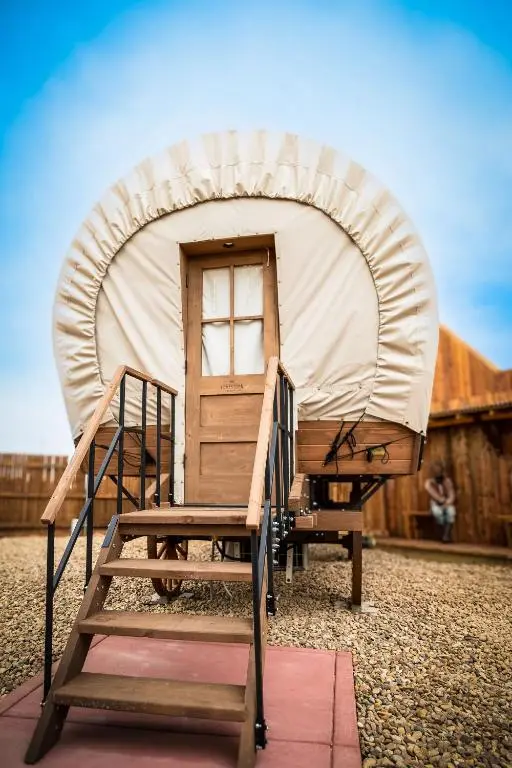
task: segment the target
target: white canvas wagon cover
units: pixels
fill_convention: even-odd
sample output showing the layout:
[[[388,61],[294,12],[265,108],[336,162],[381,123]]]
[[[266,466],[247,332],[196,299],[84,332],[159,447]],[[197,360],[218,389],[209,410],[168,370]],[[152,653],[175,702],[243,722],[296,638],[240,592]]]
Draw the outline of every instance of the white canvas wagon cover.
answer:
[[[177,466],[183,452],[185,367],[179,243],[257,235],[275,235],[281,358],[296,385],[300,419],[386,419],[424,433],[427,424],[437,347],[438,323],[434,282],[426,253],[412,224],[391,193],[359,165],[334,149],[288,134],[275,134],[261,131],[245,134],[232,131],[204,136],[194,142],[182,142],[143,162],[109,190],[82,226],[67,255],[59,279],[54,308],[54,350],[74,438],[83,431],[117,366],[126,363],[177,389]],[[128,391],[127,411],[137,412],[138,394]],[[114,409],[106,418],[115,421]]]

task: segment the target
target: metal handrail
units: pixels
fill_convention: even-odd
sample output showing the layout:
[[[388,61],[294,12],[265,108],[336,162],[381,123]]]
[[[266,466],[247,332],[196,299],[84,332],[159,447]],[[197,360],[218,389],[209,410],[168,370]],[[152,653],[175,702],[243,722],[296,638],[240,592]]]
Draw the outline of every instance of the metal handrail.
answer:
[[[246,527],[250,529],[258,529],[261,521],[261,503],[263,495],[265,478],[265,467],[272,430],[273,420],[273,406],[278,379],[285,379],[292,394],[295,389],[293,383],[286,370],[275,355],[269,359],[266,376],[262,408],[250,489],[246,522]]]
[[[140,509],[144,508],[147,496],[146,489],[146,442],[147,420],[147,385],[155,386],[157,392],[156,449],[156,479],[151,489],[156,505],[160,504],[161,483],[169,480],[168,497],[170,503],[174,504],[175,418],[175,407],[176,391],[165,384],[127,366],[119,366],[109,387],[100,401],[41,519],[47,526],[47,554],[43,702],[50,690],[53,655],[53,618],[54,596],[82,529],[87,523],[86,536],[85,588],[87,588],[92,572],[93,518],[95,497],[116,451],[118,456],[117,475],[110,475],[117,485],[117,513],[113,519],[117,519],[123,510],[123,495]],[[139,476],[140,484],[139,500],[124,488],[123,481],[124,457],[124,433],[132,429],[125,426],[125,399],[126,377],[132,377],[142,382],[140,460]],[[55,520],[88,452],[87,497],[56,570],[55,565]],[[95,473],[96,434],[102,423],[103,417],[119,388],[119,425],[107,449],[100,467]],[[171,401],[170,417],[171,421],[169,434],[162,432],[162,391],[170,395]],[[162,473],[161,460],[161,440],[170,440],[169,473]]]
[[[276,358],[271,358],[268,365],[261,419],[251,488],[253,502],[251,511],[254,518],[247,525],[250,529],[253,600],[253,621],[256,707],[255,736],[257,746],[264,749],[266,742],[266,728],[264,716],[263,689],[263,646],[261,612],[263,598],[267,615],[275,615],[275,601],[273,575],[273,554],[278,552],[281,539],[287,536],[294,524],[293,516],[288,509],[288,499],[294,472],[293,431],[294,427],[293,386],[288,375]],[[263,496],[263,510],[261,503]]]
[[[117,369],[108,388],[99,402],[87,426],[82,435],[74,453],[59,481],[50,499],[40,520],[42,524],[49,525],[54,522],[74,482],[98,429],[107,410],[116,394],[126,374],[143,382],[149,383],[164,391],[172,396],[176,396],[178,392],[146,374],[121,364]]]

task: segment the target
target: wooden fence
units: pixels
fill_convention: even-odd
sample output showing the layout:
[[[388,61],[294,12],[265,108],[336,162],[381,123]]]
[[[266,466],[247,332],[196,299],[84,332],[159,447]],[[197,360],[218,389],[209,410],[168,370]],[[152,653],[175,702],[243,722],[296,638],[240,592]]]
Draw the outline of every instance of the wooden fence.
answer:
[[[68,456],[52,456],[13,454],[0,454],[0,531],[34,531],[43,530],[39,520],[68,462]],[[94,506],[94,515],[95,527],[105,527],[116,510],[116,485],[108,478],[104,478],[98,492]],[[57,527],[69,529],[72,520],[78,516],[84,504],[85,490],[85,477],[81,472],[69,493],[56,522]],[[125,486],[137,494],[134,484],[135,478],[125,478]],[[129,502],[124,501],[124,510],[129,511],[134,508]]]

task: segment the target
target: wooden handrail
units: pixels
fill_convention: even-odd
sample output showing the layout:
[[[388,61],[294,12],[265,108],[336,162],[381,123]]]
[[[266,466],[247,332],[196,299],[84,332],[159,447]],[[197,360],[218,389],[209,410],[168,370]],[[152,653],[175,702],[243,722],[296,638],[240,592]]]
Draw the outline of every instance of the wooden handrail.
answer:
[[[120,367],[116,371],[116,376],[121,369],[123,369],[123,372],[128,374],[134,378],[139,379],[137,380],[151,382],[152,378],[147,373],[141,372],[128,366],[118,366]]]
[[[279,362],[278,357],[271,357],[268,362],[259,430],[258,434],[252,478],[249,496],[246,527],[252,529],[258,529],[260,522],[262,498],[265,478],[265,469],[269,442],[273,424],[273,411],[274,395],[277,382]]]
[[[279,361],[278,364],[278,370],[284,375],[287,380],[290,387],[293,391],[295,391],[295,387],[291,378],[288,372],[281,361]]]
[[[45,525],[53,524],[74,482],[104,416],[116,393],[125,373],[141,381],[145,381],[159,387],[164,388],[162,384],[148,375],[122,364],[117,369],[111,382],[98,404],[86,428],[83,433],[72,457],[60,479],[40,519],[41,523]],[[176,391],[164,385],[166,392],[176,395]]]
[[[168,394],[177,396],[176,395],[178,394],[176,390],[170,387],[164,383],[156,379],[150,379],[150,383],[155,386],[159,387],[160,389]]]

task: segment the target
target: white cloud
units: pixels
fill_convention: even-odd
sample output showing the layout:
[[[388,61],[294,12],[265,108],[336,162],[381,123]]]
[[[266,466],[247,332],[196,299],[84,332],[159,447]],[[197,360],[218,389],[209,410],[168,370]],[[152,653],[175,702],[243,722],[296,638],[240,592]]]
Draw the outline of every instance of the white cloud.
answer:
[[[459,29],[417,23],[382,3],[346,3],[328,11],[320,3],[258,4],[189,2],[178,10],[173,6],[146,6],[113,24],[100,38],[70,59],[25,111],[12,134],[9,151],[19,167],[15,179],[9,181],[9,205],[23,226],[15,250],[16,269],[8,281],[21,288],[24,318],[19,337],[27,356],[44,375],[45,401],[51,403],[60,426],[63,417],[48,370],[52,368],[49,327],[54,287],[63,255],[82,218],[109,185],[142,158],[183,137],[214,129],[264,127],[291,130],[341,147],[376,174],[396,194],[415,222],[430,254],[439,285],[442,316],[454,329],[504,366],[510,366],[510,331],[496,335],[495,315],[484,316],[472,308],[475,291],[484,279],[512,282],[507,246],[511,238],[512,74],[495,55]],[[35,447],[49,424],[28,392],[30,420],[20,445]],[[64,443],[60,427],[50,442],[58,451]],[[4,432],[3,447],[12,446],[17,434]]]

